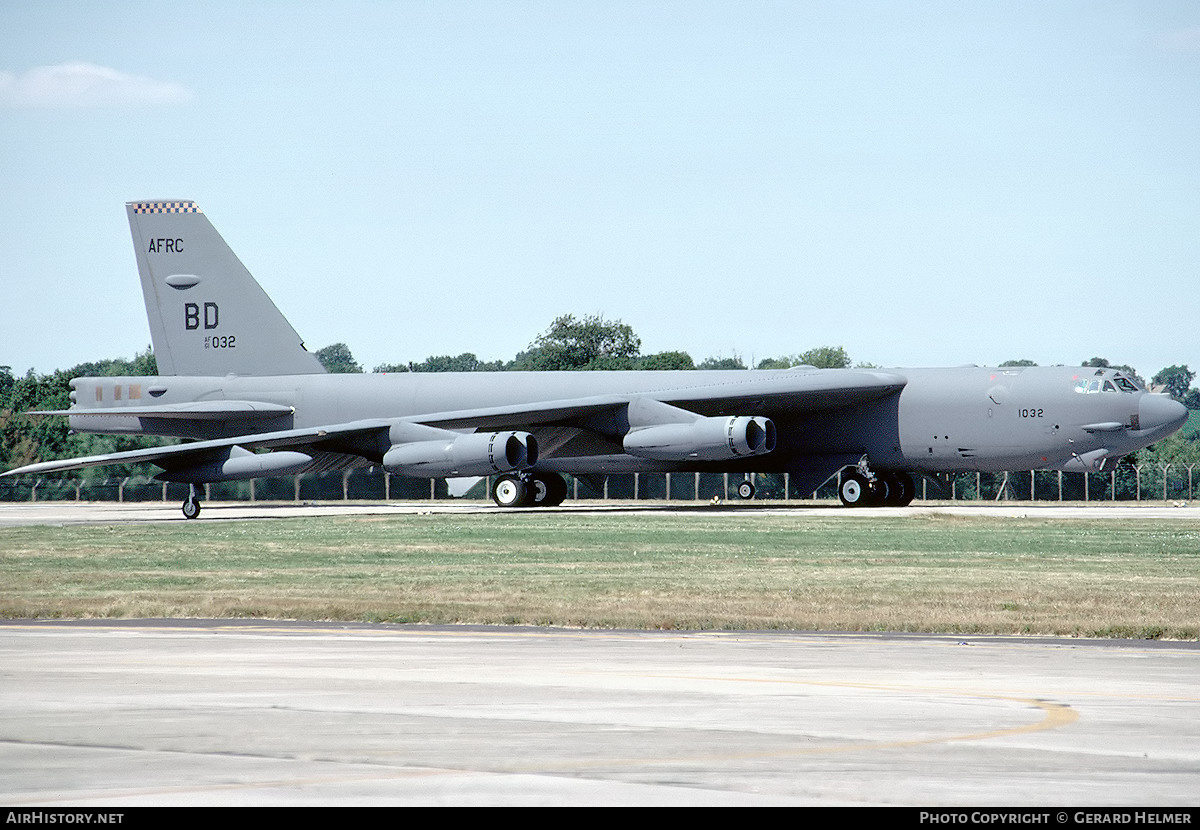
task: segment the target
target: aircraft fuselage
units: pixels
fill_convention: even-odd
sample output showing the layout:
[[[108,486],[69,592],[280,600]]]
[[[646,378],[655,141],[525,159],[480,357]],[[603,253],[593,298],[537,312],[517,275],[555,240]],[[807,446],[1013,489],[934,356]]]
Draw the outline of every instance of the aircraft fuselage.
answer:
[[[71,416],[71,428],[96,432],[167,435],[203,440],[359,421],[400,419],[446,412],[450,429],[455,411],[593,399],[613,395],[685,402],[703,415],[762,415],[775,419],[779,440],[774,452],[734,463],[732,468],[761,472],[797,470],[813,459],[867,456],[875,469],[919,472],[992,471],[1027,469],[1095,470],[1176,430],[1187,413],[1170,399],[1138,389],[1115,370],[1073,367],[965,368],[803,371],[895,376],[895,390],[849,407],[832,398],[828,407],[811,402],[799,411],[748,397],[727,403],[740,384],[753,380],[756,389],[773,377],[784,379],[797,370],[744,371],[420,373],[273,376],[80,378],[72,382],[77,403],[112,409],[113,416]],[[620,419],[608,430],[611,446],[591,435],[584,441],[550,418],[535,427],[545,451],[536,469],[577,473],[704,470],[712,466],[704,462],[650,460],[620,452]],[[222,420],[123,416],[122,408],[245,401],[274,405],[280,411]],[[718,409],[705,408],[704,394],[720,388],[727,401]],[[493,426],[505,426],[500,415]]]

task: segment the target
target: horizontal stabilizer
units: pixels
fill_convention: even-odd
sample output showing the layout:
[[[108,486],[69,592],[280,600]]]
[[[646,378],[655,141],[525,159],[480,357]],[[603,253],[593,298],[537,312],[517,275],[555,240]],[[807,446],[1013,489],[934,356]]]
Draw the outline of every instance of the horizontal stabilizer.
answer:
[[[49,411],[31,411],[26,414],[44,416],[54,415],[108,417],[115,416],[207,420],[271,418],[294,413],[294,407],[269,403],[248,401],[228,401],[224,400],[152,406],[105,407],[87,409],[79,408]]]

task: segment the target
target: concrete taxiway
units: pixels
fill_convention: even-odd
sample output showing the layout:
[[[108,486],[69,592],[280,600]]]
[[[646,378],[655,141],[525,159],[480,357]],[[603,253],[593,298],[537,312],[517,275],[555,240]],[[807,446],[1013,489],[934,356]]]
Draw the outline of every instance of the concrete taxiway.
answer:
[[[712,516],[715,512],[857,517],[878,516],[896,517],[935,514],[1052,518],[1175,519],[1200,520],[1200,502],[1102,502],[1080,503],[1035,502],[916,502],[908,508],[845,508],[834,502],[782,502],[762,501],[713,504],[702,502],[635,501],[629,502],[591,500],[568,502],[559,507],[538,509],[536,513],[569,513],[616,514],[669,512],[676,515]],[[491,513],[513,512],[530,513],[528,508],[499,508],[489,501],[432,500],[411,502],[205,502],[198,522],[221,520],[275,519],[320,516]],[[0,502],[0,527],[39,525],[187,521],[176,502]]]
[[[1200,785],[1200,655],[1198,644],[801,633],[693,633],[162,620],[133,622],[4,622],[0,630],[0,804],[49,806],[398,804],[403,805],[652,805],[843,804],[940,806],[1195,805]]]

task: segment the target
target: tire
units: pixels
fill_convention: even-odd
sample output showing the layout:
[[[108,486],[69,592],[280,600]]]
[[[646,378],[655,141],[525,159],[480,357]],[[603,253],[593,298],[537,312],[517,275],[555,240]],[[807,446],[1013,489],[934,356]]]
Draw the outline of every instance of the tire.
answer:
[[[565,481],[560,475],[552,473],[534,473],[528,483],[528,505],[536,507],[551,507],[560,505],[565,499],[567,494],[567,485]]]
[[[888,491],[886,506],[903,507],[908,506],[914,500],[916,491],[915,484],[910,474],[900,472],[887,475]]]
[[[201,503],[197,500],[190,498],[183,503],[182,510],[185,518],[190,520],[198,517],[201,511]]]
[[[839,498],[845,507],[860,507],[869,504],[872,498],[871,488],[866,478],[857,472],[844,473],[838,491]]]
[[[754,499],[755,494],[755,486],[750,480],[744,480],[737,485],[736,492],[739,498],[746,500]]]
[[[529,494],[529,489],[524,481],[514,475],[503,475],[497,479],[493,486],[492,497],[495,503],[501,507],[518,507],[523,506]]]

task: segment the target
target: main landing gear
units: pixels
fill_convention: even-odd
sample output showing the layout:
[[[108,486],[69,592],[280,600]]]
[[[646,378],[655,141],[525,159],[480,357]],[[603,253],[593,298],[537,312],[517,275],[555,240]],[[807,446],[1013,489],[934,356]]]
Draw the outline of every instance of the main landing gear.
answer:
[[[199,496],[199,490],[195,484],[189,484],[189,494],[182,507],[183,513],[186,519],[194,519],[199,516],[201,509],[201,504]]]
[[[916,489],[914,481],[908,473],[900,472],[888,472],[876,474],[872,478],[858,468],[847,468],[842,474],[838,494],[843,505],[849,507],[872,506],[902,507],[910,504],[915,497]]]
[[[528,474],[505,474],[496,479],[492,488],[492,498],[499,507],[547,507],[560,505],[567,495],[567,483],[559,474],[535,472]]]

